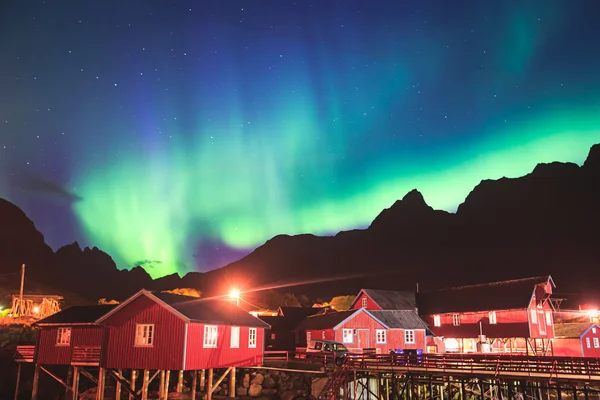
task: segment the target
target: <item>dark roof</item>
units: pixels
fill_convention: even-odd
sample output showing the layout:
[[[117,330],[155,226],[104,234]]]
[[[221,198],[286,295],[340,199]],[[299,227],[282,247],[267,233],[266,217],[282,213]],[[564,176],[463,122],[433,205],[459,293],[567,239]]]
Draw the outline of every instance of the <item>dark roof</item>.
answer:
[[[151,292],[154,296],[158,298],[164,302],[168,304],[174,304],[185,301],[198,300],[199,298],[197,297],[182,295],[166,292],[160,292]]]
[[[503,310],[527,308],[532,297],[536,285],[546,283],[551,276],[542,276],[474,285],[458,287],[429,292],[417,293],[417,304],[421,315],[450,313],[455,312],[470,312],[496,310]]]
[[[580,338],[582,334],[594,324],[589,323],[565,323],[555,324],[554,329],[554,333],[555,337],[560,338]]]
[[[415,292],[385,290],[367,289],[363,289],[364,292],[384,310],[414,310],[416,306]]]
[[[415,311],[401,310],[383,310],[381,311],[367,311],[371,314],[378,320],[389,328],[392,329],[425,329],[427,328],[425,324]]]
[[[297,326],[296,330],[314,330],[329,329],[333,328],[352,315],[357,312],[362,312],[358,310],[347,310],[349,311],[335,312],[327,312],[324,314],[313,315],[306,318]]]
[[[110,311],[118,305],[115,304],[109,304],[105,305],[76,306],[72,306],[64,310],[40,320],[35,325],[56,324],[84,324],[93,323],[102,316]]]
[[[238,307],[232,302],[228,300],[218,299],[202,299],[194,298],[194,300],[188,301],[178,302],[170,304],[171,307],[191,320],[196,322],[211,323],[225,325],[232,325],[269,328],[268,324]]]

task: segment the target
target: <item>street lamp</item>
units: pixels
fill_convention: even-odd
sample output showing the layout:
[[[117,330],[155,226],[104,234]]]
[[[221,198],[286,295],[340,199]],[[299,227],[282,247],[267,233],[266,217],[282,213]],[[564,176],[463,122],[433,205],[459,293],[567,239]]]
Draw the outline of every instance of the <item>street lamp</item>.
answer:
[[[236,300],[236,306],[239,306],[240,293],[237,289],[233,289],[232,291],[231,289],[230,295],[232,298]]]

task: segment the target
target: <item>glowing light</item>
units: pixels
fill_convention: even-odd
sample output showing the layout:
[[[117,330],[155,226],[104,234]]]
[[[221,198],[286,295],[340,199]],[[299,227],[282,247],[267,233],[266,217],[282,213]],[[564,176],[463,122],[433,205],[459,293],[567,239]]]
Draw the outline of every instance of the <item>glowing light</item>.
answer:
[[[40,308],[36,306],[36,307],[33,308],[34,313],[38,313],[40,310]]]
[[[591,310],[587,310],[587,313],[590,317],[594,318],[599,316],[599,311],[596,309],[589,309]]]
[[[235,289],[234,289],[230,291],[230,296],[234,299],[239,299],[240,295],[240,294],[239,290]]]

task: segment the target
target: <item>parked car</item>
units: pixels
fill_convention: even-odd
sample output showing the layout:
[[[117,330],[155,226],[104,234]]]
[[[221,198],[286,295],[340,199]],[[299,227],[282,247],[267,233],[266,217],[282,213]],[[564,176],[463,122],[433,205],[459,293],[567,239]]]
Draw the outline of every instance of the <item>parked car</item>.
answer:
[[[346,348],[344,344],[331,340],[311,340],[308,344],[306,350],[306,359],[314,359],[318,358],[327,360],[327,355],[332,355],[336,365],[341,365],[344,361],[349,353],[348,349]]]

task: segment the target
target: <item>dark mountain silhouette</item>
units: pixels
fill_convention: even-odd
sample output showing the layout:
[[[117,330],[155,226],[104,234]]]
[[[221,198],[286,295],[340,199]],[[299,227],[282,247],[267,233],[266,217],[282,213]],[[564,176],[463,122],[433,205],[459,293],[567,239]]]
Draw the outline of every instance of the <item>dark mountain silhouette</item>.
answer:
[[[357,292],[362,287],[389,289],[413,289],[418,282],[421,289],[547,274],[554,276],[559,292],[594,292],[600,282],[600,145],[594,145],[582,167],[569,163],[540,164],[529,174],[520,178],[482,181],[467,197],[455,214],[432,209],[415,189],[378,215],[367,229],[341,232],[333,237],[320,237],[312,235],[276,236],[247,256],[222,268],[205,273],[190,273],[182,278],[175,274],[154,280],[139,266],[129,271],[118,271],[110,256],[96,248],[82,250],[77,243],[61,248],[54,255],[33,224],[18,207],[0,199],[0,220],[11,222],[0,226],[0,274],[17,270],[22,262],[27,263],[29,272],[57,287],[91,298],[124,298],[139,288],[166,289],[193,287],[208,295],[224,293],[233,288],[281,287],[281,290],[323,297]]]

